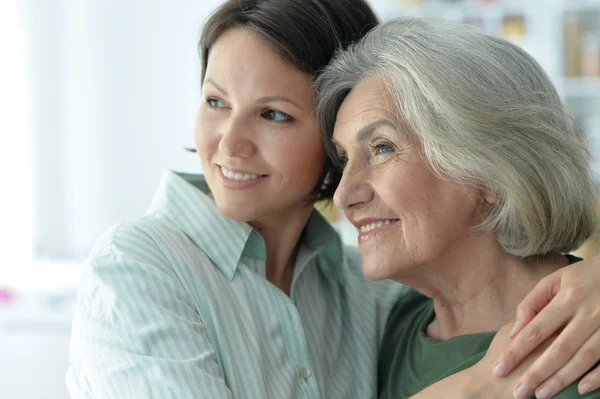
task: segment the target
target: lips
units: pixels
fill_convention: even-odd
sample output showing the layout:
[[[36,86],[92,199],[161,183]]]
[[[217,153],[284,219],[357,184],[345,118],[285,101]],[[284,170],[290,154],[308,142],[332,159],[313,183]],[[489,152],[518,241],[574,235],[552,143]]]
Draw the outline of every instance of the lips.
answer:
[[[260,185],[268,179],[268,175],[264,175],[253,173],[249,171],[238,169],[231,169],[218,165],[217,166],[217,172],[218,180],[224,188],[232,190],[242,190],[251,189]]]
[[[362,233],[367,233],[378,228],[379,228],[397,221],[397,219],[390,219],[386,220],[382,220],[370,223],[364,224],[360,226],[359,231]]]
[[[387,219],[383,218],[363,218],[361,219],[350,219],[352,223],[361,233],[365,233],[384,226],[395,222],[400,219],[395,218],[391,218]]]
[[[235,171],[225,168],[224,166],[220,166],[222,174],[229,179],[239,181],[245,181],[257,179],[258,179],[264,176],[262,175],[237,171]]]

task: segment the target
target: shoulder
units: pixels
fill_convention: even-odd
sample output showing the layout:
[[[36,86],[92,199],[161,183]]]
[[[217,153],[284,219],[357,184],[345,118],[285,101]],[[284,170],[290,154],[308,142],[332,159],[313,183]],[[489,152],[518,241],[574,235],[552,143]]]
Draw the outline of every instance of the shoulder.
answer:
[[[202,248],[174,221],[160,212],[155,212],[147,215],[122,222],[109,228],[97,241],[86,262],[85,273],[105,274],[110,273],[116,274],[128,271],[139,271],[144,276],[152,275],[169,276],[185,280],[193,278],[192,274],[212,269],[212,263],[206,251]]]
[[[126,314],[143,313],[154,306],[158,306],[163,310],[169,310],[176,301],[182,304],[191,303],[189,286],[185,272],[180,266],[181,262],[172,257],[178,247],[182,248],[187,237],[168,220],[159,215],[147,215],[147,216],[131,219],[111,227],[99,238],[84,265],[79,285],[79,297],[78,312],[88,318],[95,317],[92,313],[97,312],[99,316],[103,312],[117,310]],[[152,311],[158,314],[158,309]]]
[[[121,222],[113,226],[100,236],[90,254],[87,262],[91,262],[104,258],[126,258],[148,264],[160,264],[168,261],[167,251],[179,240],[185,240],[185,234],[166,218],[158,214],[153,214]]]

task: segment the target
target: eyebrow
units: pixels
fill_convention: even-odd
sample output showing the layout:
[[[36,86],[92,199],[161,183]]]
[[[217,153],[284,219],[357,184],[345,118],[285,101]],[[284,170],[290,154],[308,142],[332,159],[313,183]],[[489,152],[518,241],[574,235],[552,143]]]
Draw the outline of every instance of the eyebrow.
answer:
[[[204,82],[205,84],[209,84],[213,85],[216,89],[222,92],[223,94],[228,95],[227,91],[225,90],[212,79],[211,78],[207,78]]]
[[[286,102],[291,104],[295,106],[300,109],[302,109],[302,107],[292,100],[288,98],[280,96],[268,96],[262,98],[258,100],[258,103],[263,104],[270,102]]]
[[[271,102],[286,102],[291,104],[295,106],[300,109],[302,109],[302,107],[292,100],[286,97],[280,96],[267,96],[262,98],[257,101],[260,104],[265,104]],[[211,78],[207,78],[204,82],[206,84],[210,84],[214,86],[214,87],[228,97],[228,92],[219,85]]]
[[[382,126],[386,126],[395,127],[393,123],[388,120],[384,119],[378,119],[364,126],[357,132],[356,137],[356,141],[364,141],[370,137],[376,130]]]
[[[368,139],[376,130],[382,126],[386,126],[395,127],[393,123],[388,120],[384,119],[378,119],[371,122],[359,129],[356,135],[356,140],[360,142],[360,141],[364,141]],[[335,146],[344,148],[332,136],[331,141]]]

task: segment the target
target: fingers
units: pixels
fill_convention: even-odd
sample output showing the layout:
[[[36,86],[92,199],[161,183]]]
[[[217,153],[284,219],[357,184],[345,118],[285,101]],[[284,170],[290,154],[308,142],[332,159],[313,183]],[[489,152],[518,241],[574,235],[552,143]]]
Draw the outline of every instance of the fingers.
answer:
[[[519,363],[544,341],[565,325],[572,313],[563,307],[559,306],[548,305],[528,324],[524,327],[514,339],[510,342],[497,362],[493,371],[494,375],[498,377],[504,376],[511,372]],[[551,373],[545,375],[545,377],[550,377]],[[574,350],[580,347],[581,341],[579,344]],[[591,335],[591,330],[586,337]],[[574,339],[571,335],[568,339]],[[565,362],[558,364],[559,366]]]
[[[587,373],[587,375],[582,379],[578,385],[578,390],[581,395],[597,390],[600,386],[600,365],[593,370]]]
[[[580,349],[570,361],[535,391],[537,399],[547,399],[552,397],[574,382],[595,365],[600,357],[600,333],[595,333]],[[578,389],[581,394],[587,393],[597,389],[600,375],[600,371],[597,368],[586,375],[578,385]],[[536,367],[535,362],[531,368]],[[529,373],[528,369],[525,374]]]
[[[567,327],[523,374],[515,387],[515,393],[520,389],[519,394],[514,396],[518,398],[528,398],[535,391],[538,398],[550,398],[577,380],[597,362],[600,357],[600,334],[593,329],[583,327],[585,320],[574,319]],[[580,319],[585,318],[580,315]]]
[[[560,289],[562,273],[560,271],[552,274],[544,278],[537,283],[535,287],[522,301],[517,308],[517,320],[511,332],[511,338],[517,335],[542,309],[549,304]]]

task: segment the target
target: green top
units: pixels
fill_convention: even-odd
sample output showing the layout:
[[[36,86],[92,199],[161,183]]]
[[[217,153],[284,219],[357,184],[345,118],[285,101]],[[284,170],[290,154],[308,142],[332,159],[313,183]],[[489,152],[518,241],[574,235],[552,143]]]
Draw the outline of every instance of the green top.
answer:
[[[428,337],[425,332],[428,325],[434,316],[433,300],[414,290],[400,298],[390,313],[380,355],[378,372],[380,399],[397,399],[408,398],[440,380],[472,366],[482,359],[495,336],[495,332],[480,333],[457,336],[447,340],[439,340]],[[553,398],[560,399],[583,398],[600,398],[600,392],[594,392],[581,396],[577,391],[577,383],[574,383]],[[577,258],[570,257],[571,263]]]

